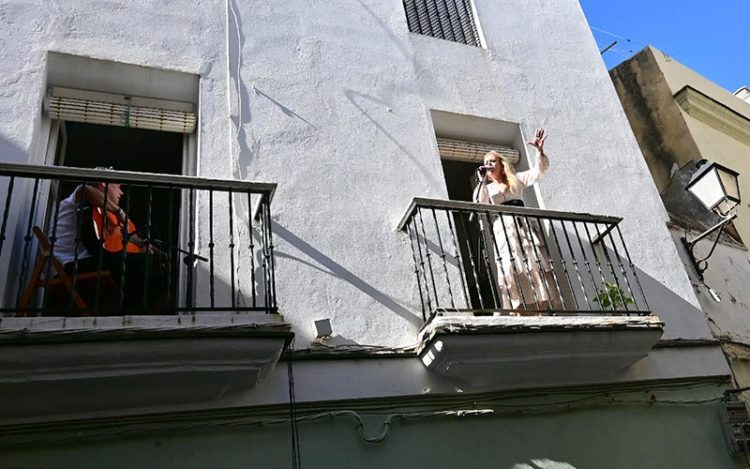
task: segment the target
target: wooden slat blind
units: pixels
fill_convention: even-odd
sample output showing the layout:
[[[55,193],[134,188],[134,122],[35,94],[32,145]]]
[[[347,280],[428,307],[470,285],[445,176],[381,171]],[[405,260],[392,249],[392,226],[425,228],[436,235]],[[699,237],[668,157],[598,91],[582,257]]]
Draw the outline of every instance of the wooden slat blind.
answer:
[[[191,133],[195,131],[197,118],[190,103],[186,103],[144,98],[133,98],[104,93],[55,87],[45,100],[45,108],[51,118],[69,121],[155,130],[182,133]]]
[[[484,155],[488,152],[494,150],[498,152],[503,159],[516,166],[520,158],[520,154],[518,150],[510,147],[494,144],[468,141],[438,137],[437,141],[440,157],[444,159],[471,162],[482,163]]]

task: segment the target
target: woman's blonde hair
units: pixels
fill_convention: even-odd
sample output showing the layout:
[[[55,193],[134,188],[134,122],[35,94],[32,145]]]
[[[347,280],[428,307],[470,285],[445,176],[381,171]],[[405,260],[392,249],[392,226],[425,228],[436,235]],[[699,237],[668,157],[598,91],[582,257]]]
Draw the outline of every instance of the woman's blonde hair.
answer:
[[[517,178],[515,172],[515,167],[504,159],[497,151],[493,150],[484,155],[483,161],[490,156],[495,157],[502,166],[503,170],[501,174],[501,182],[505,184],[513,193],[520,188],[521,184]]]

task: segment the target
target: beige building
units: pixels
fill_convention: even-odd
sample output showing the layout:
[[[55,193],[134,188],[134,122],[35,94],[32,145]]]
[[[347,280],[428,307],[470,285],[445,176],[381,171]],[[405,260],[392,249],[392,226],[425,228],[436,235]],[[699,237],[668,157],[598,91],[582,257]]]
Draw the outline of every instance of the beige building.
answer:
[[[750,194],[747,179],[750,174],[750,104],[724,89],[655,48],[649,46],[611,71],[611,77],[659,191],[664,195],[676,170],[697,159],[705,159],[722,164],[746,176],[740,179],[741,193]],[[746,201],[740,207],[735,224],[742,240],[750,240],[750,206]]]
[[[671,220],[670,226],[701,304],[715,337],[719,340],[732,366],[735,380],[739,386],[750,386],[750,294],[747,287],[750,283],[750,261],[746,247],[750,237],[750,100],[750,90],[744,86],[733,94],[675,60],[663,52],[650,46],[611,70],[610,74],[627,116]],[[684,189],[695,169],[695,162],[700,159],[717,162],[739,173],[740,194],[743,199],[738,208],[737,217],[727,230],[732,236],[723,236],[709,259],[703,280],[694,268],[681,238],[692,239],[718,221],[718,216],[709,212]],[[714,238],[709,238],[695,245],[694,254],[700,259],[710,254]]]

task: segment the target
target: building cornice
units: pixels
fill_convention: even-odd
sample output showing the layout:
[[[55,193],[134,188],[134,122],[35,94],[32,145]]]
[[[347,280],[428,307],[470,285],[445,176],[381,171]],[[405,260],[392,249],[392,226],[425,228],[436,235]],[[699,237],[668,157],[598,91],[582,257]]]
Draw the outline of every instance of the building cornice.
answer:
[[[747,145],[750,145],[750,119],[701,92],[689,86],[685,86],[674,95],[675,100],[687,114],[708,125],[730,136]]]

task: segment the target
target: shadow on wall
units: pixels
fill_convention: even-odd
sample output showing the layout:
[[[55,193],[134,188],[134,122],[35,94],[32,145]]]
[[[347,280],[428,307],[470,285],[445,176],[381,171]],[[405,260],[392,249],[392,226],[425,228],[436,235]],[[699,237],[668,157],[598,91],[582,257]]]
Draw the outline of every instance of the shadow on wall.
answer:
[[[245,125],[252,121],[252,113],[250,107],[250,97],[246,86],[240,75],[242,52],[245,46],[242,22],[235,0],[229,0],[229,7],[236,26],[234,34],[230,34],[228,39],[230,52],[229,57],[229,69],[239,97],[239,115],[232,117],[235,127],[236,138],[240,156],[245,155],[244,167],[247,168],[260,151],[260,140],[246,134]],[[253,85],[253,91],[255,95],[264,97],[280,109],[286,116],[298,119],[317,131],[319,129],[306,119],[288,107]],[[234,178],[242,180],[247,179],[246,171],[243,171],[242,159],[238,157],[235,161]],[[253,140],[252,147],[248,147],[248,139]]]
[[[0,134],[0,161],[8,163],[27,163],[29,157],[28,153],[22,150],[15,144],[8,140]]]
[[[382,125],[372,116],[358,100],[366,100],[391,110],[391,105],[375,97],[350,89],[345,89],[344,93],[346,97],[359,112],[367,119],[389,140],[405,155],[416,165],[433,186],[438,187],[445,184],[436,177],[436,172],[428,169],[418,157],[413,154],[403,145]]]
[[[273,233],[309,257],[313,262],[308,261],[276,249],[274,256],[278,258],[284,258],[301,263],[338,278],[352,285],[391,311],[418,327],[422,326],[422,321],[412,312],[402,306],[386,294],[378,290],[353,273],[313,247],[308,243],[277,223],[273,223]]]
[[[635,266],[636,271],[651,312],[665,322],[664,334],[660,340],[685,339],[712,339],[703,311],[692,304],[637,267]]]
[[[248,123],[252,120],[252,116],[249,104],[249,98],[246,86],[240,76],[241,64],[240,60],[245,42],[242,32],[242,23],[241,18],[236,7],[235,0],[229,0],[227,5],[230,9],[236,26],[235,30],[236,34],[228,34],[229,57],[228,58],[230,74],[237,74],[231,78],[235,84],[237,93],[240,98],[239,115],[231,117],[234,123],[237,143],[241,155],[247,155],[251,161],[253,155],[257,154],[259,150],[259,142],[254,143],[252,149],[247,146],[247,136],[243,124]],[[242,180],[245,179],[242,169],[237,160],[233,173],[234,178]]]

